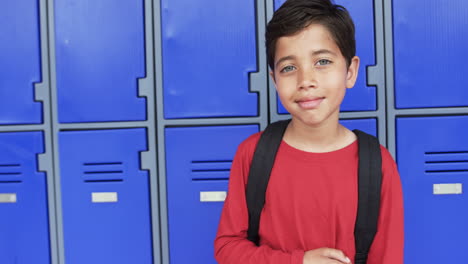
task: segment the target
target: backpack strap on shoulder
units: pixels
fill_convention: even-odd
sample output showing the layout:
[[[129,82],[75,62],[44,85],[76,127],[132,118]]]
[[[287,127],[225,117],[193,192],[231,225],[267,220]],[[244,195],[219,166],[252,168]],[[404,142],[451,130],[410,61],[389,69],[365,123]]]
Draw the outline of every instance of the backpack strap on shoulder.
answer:
[[[260,215],[264,206],[267,186],[278,149],[281,143],[285,131],[290,121],[291,120],[283,120],[270,124],[261,135],[255,150],[250,168],[246,191],[246,197],[249,216],[249,225],[247,233],[247,238],[258,246],[259,240],[259,231]]]
[[[358,171],[358,209],[354,232],[356,249],[355,264],[366,264],[369,251],[377,231],[378,220],[380,208],[381,185],[382,179],[382,161],[379,141],[375,137],[358,130],[352,130],[358,137],[359,168]]]

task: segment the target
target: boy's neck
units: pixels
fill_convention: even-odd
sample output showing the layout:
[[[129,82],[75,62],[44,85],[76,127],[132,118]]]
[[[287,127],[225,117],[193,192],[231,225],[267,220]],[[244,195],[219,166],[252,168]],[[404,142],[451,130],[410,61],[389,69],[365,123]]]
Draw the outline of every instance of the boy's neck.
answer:
[[[338,119],[328,122],[315,126],[311,126],[293,118],[288,127],[283,138],[286,143],[298,149],[309,152],[318,152],[316,153],[334,151],[345,147],[355,141],[356,137],[354,133],[338,123]]]

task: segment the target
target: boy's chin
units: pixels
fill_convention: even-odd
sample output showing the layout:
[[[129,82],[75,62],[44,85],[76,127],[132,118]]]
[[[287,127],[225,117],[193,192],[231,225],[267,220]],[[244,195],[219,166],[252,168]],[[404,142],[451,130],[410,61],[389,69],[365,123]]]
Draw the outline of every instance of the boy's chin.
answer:
[[[334,124],[339,123],[339,113],[337,114],[333,113],[329,115],[324,115],[324,113],[316,113],[314,114],[299,116],[292,115],[292,119],[293,123],[297,123],[296,122],[300,125],[305,126],[312,128],[318,128],[331,125]]]
[[[323,118],[317,117],[313,117],[303,118],[291,116],[294,123],[296,123],[310,127],[319,127],[323,125],[325,120]]]

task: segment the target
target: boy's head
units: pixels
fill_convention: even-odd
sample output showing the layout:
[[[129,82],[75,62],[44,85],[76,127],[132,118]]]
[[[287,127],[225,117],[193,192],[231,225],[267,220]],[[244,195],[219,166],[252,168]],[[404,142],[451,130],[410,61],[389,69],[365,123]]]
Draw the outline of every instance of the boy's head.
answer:
[[[334,5],[328,0],[289,0],[277,10],[267,27],[266,36],[266,42],[268,61],[271,70],[270,74],[274,83],[280,99],[285,109],[292,115],[293,125],[297,121],[308,126],[321,127],[333,127],[338,123],[340,107],[347,89],[353,87],[357,78],[359,66],[359,59],[355,54],[354,25],[348,13],[343,7]]]
[[[351,59],[355,56],[356,49],[355,38],[355,31],[354,24],[347,10],[343,7],[339,5],[335,5],[329,0],[288,0],[276,11],[273,17],[267,26],[265,37],[266,37],[266,44],[267,58],[270,69],[274,70],[274,65],[277,40],[282,37],[294,35],[312,24],[318,24],[323,26],[328,30],[334,41],[339,48],[346,61],[348,67],[351,63]]]

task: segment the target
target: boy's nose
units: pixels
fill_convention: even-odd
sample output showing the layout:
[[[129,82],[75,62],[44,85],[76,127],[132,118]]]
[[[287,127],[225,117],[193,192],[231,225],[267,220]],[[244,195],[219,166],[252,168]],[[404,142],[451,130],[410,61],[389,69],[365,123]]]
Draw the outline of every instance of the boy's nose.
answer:
[[[316,88],[317,86],[317,82],[316,77],[313,71],[307,71],[301,70],[300,72],[299,70],[298,88],[301,89]]]

